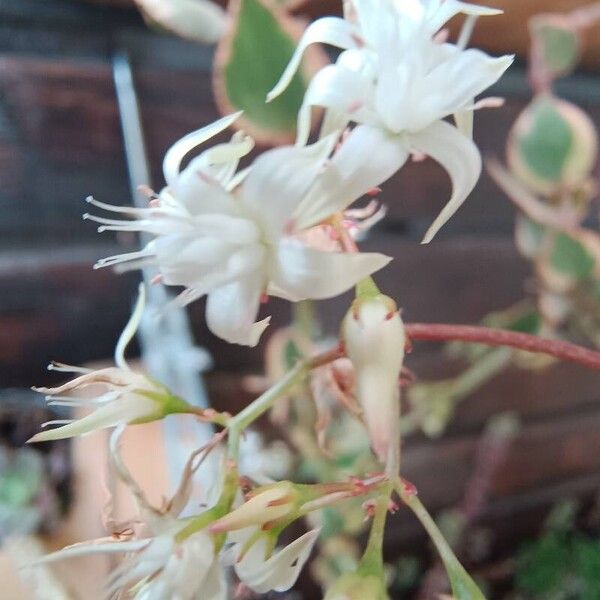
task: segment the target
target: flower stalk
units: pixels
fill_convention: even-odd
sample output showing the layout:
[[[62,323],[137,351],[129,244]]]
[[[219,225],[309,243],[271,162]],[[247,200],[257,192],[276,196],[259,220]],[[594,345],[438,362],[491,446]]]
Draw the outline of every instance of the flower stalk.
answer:
[[[299,361],[281,380],[228,421],[229,439],[229,456],[234,460],[238,458],[240,437],[245,429],[269,410],[279,399],[288,395],[293,388],[301,383],[311,370],[329,363],[343,355],[343,350],[339,346],[330,350],[306,360]]]
[[[435,546],[445,567],[451,586],[453,594],[457,599],[480,600],[486,599],[478,587],[460,563],[433,519],[423,505],[417,495],[416,490],[411,484],[399,478],[394,487],[399,496],[415,515],[424,527]]]
[[[600,352],[591,350],[575,344],[561,340],[542,338],[534,335],[513,331],[489,328],[480,326],[457,325],[433,323],[408,323],[405,327],[408,339],[412,341],[460,341],[495,346],[504,346],[535,353],[543,353],[561,360],[575,362],[595,370],[600,370]]]

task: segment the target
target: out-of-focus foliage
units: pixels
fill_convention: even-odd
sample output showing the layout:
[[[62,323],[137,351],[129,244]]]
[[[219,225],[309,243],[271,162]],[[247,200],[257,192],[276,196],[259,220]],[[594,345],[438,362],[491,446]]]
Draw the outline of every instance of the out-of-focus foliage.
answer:
[[[515,580],[517,590],[525,594],[525,598],[537,600],[595,600],[600,597],[600,541],[575,530],[576,504],[569,502],[557,506],[551,514],[544,534],[536,540],[525,544],[517,556],[517,570]]]
[[[291,58],[295,48],[296,24],[280,7],[264,0],[232,0],[228,9],[232,20],[229,32],[220,42],[216,57],[214,80],[214,89],[218,105],[223,114],[243,109],[242,125],[255,139],[268,143],[274,143],[292,140],[295,134],[297,116],[307,87],[302,74],[297,72],[286,91],[272,102],[266,103],[267,94],[275,84]]]

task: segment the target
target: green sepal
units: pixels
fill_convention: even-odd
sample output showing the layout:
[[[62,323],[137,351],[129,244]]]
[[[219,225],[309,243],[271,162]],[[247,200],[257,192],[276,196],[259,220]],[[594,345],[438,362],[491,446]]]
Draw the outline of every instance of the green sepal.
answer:
[[[366,300],[378,297],[378,296],[382,295],[373,278],[369,276],[358,282],[356,285],[355,291],[356,299],[361,300]]]

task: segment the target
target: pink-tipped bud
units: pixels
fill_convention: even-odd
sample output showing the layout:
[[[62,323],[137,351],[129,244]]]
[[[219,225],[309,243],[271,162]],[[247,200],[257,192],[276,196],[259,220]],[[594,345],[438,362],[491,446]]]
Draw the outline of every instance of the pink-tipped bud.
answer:
[[[398,382],[404,359],[405,335],[403,323],[394,301],[390,298],[381,294],[355,300],[344,320],[341,331],[347,355],[353,363],[356,379],[356,391],[370,436],[373,449],[382,463],[387,463],[391,452],[396,452],[397,435],[399,416],[399,389]]]

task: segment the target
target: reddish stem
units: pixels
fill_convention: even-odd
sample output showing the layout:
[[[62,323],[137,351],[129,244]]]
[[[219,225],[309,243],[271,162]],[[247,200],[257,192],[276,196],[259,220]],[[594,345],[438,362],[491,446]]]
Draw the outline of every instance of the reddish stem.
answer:
[[[600,370],[600,353],[562,340],[547,339],[523,333],[477,326],[455,325],[431,323],[412,323],[404,325],[409,339],[427,341],[462,341],[493,346],[505,346],[530,352],[547,354],[561,360],[576,362],[592,369]]]

